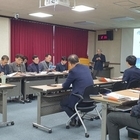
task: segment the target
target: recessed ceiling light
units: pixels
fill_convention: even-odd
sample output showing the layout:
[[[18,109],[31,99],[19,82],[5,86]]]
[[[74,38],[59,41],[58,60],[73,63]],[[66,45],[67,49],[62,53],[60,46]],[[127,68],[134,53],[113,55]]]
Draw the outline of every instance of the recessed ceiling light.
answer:
[[[36,13],[28,14],[31,16],[41,17],[41,18],[53,16],[54,15],[43,13],[40,12]]]
[[[78,5],[80,6],[76,6],[71,9],[75,11],[82,12],[91,10],[95,10],[95,8],[90,7],[82,5]]]

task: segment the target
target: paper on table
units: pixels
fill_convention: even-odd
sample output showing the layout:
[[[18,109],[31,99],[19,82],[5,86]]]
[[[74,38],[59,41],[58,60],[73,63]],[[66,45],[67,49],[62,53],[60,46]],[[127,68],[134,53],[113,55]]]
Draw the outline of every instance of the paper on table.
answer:
[[[45,71],[43,71],[38,74],[47,74],[47,72]]]
[[[131,89],[129,90],[135,93],[140,93],[140,90]]]
[[[114,98],[115,98],[119,100],[127,100],[134,101],[139,99],[135,97],[126,96],[118,94],[114,92],[112,92],[106,95]]]
[[[7,77],[11,77],[17,74],[17,72],[9,74],[8,73]]]

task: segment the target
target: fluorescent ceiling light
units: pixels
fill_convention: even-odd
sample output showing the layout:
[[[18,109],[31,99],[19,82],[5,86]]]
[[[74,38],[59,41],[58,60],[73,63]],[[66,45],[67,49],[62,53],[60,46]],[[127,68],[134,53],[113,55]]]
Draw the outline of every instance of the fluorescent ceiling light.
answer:
[[[41,17],[41,18],[53,16],[54,15],[43,13],[40,12],[36,13],[28,14],[31,16]]]
[[[78,5],[80,6],[76,6],[71,9],[75,11],[82,12],[91,10],[95,10],[95,8],[90,7],[82,5]]]
[[[118,21],[127,21],[136,20],[134,18],[128,17],[118,17],[114,18],[111,18],[111,20]]]

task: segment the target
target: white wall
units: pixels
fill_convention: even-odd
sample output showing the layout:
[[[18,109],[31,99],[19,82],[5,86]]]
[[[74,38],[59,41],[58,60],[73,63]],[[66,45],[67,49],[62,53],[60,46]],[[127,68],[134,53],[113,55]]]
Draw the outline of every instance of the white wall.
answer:
[[[0,57],[3,55],[8,55],[10,59],[10,20],[8,18],[4,18],[0,17],[0,51],[1,49],[0,53]]]
[[[92,61],[92,59],[96,51],[95,48],[95,43],[96,45],[95,41],[96,43],[96,32],[89,31],[88,34],[88,43],[87,54],[90,61]]]
[[[129,67],[127,65],[126,62],[126,58],[128,55],[132,55],[133,53],[133,30],[135,29],[122,29],[122,35],[121,50],[121,69],[120,69],[123,73],[125,69]]]
[[[111,77],[116,77],[121,75],[120,72],[120,62],[121,58],[120,60],[121,56],[121,40],[122,30],[120,29],[118,30],[113,32],[114,36],[114,39],[112,40],[102,41],[98,41],[98,35],[102,34],[106,34],[106,30],[98,31],[96,33],[96,49],[98,48],[102,49],[102,53],[106,56],[106,61],[108,61],[113,64],[110,64],[110,67],[114,67],[115,68],[111,70]]]

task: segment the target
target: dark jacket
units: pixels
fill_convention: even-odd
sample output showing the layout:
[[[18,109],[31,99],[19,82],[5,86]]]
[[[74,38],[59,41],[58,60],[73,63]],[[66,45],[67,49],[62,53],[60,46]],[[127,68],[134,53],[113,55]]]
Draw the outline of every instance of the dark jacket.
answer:
[[[128,85],[128,87],[130,83],[134,81],[140,80],[140,69],[135,66],[134,66],[132,67],[131,67],[125,70],[123,76],[123,81],[127,81]]]
[[[59,63],[56,65],[56,71],[62,72],[66,70],[66,65],[61,65],[63,64]]]
[[[0,73],[3,72],[4,72],[4,75],[10,74],[10,69],[8,64],[7,64],[4,66],[0,65]]]
[[[27,67],[28,72],[35,72],[39,73],[40,69],[39,71],[39,65],[34,63],[31,63],[28,67],[28,69]]]
[[[72,93],[74,93],[78,94],[83,95],[85,88],[91,85],[93,85],[93,80],[91,74],[91,73],[88,67],[80,64],[77,64],[75,67],[70,70],[68,76],[66,80],[63,84],[64,85],[62,85],[64,89],[68,89],[72,83]],[[73,108],[75,104],[78,100],[75,96],[70,95],[69,98],[69,102],[68,106],[72,108]]]
[[[103,64],[106,60],[105,55],[101,54],[102,55],[96,54],[95,54],[92,60],[94,63],[94,70],[103,70]],[[96,58],[98,58],[99,56],[101,60],[96,60]]]
[[[131,110],[131,116],[135,117],[140,118],[140,100],[139,100],[137,105],[133,106]]]

